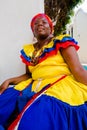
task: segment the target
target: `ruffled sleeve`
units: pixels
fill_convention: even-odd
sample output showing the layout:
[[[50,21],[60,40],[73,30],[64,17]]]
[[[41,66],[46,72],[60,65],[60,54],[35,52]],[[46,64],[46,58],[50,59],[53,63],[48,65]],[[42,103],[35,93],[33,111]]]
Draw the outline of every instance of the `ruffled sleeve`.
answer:
[[[30,64],[32,53],[34,50],[33,44],[27,44],[25,45],[24,45],[22,50],[20,51],[21,55],[20,56],[22,60],[22,62],[26,64],[26,65],[30,65]]]
[[[56,55],[59,49],[60,51],[60,48],[67,48],[69,46],[74,46],[77,51],[79,49],[78,42],[73,38],[68,35],[62,35],[58,36],[52,39],[54,40],[52,41],[46,46],[45,47],[42,55],[40,56],[39,63],[43,61],[49,57],[53,55]],[[50,48],[49,46],[50,44]]]
[[[59,50],[61,48],[67,48],[69,46],[74,46],[77,51],[79,49],[78,42],[73,38],[68,35],[61,35],[57,37],[54,39],[54,44],[56,49]]]
[[[67,48],[69,46],[74,46],[77,51],[79,49],[78,42],[73,38],[68,35],[61,35],[59,36],[58,36],[52,39],[52,41],[48,44],[43,47],[43,53],[41,53],[40,57],[39,55],[39,59],[38,63],[40,63],[49,57],[57,54],[57,53],[60,48]],[[26,65],[31,66],[32,66],[31,60],[32,54],[34,50],[34,46],[32,44],[30,45],[25,45],[23,49],[21,51],[21,55],[22,63],[23,61]]]

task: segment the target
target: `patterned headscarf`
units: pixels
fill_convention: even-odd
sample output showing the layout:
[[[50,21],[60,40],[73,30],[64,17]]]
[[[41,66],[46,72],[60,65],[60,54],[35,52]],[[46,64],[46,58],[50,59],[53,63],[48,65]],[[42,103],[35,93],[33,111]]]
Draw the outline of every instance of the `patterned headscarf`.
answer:
[[[34,23],[37,18],[42,17],[46,18],[46,19],[48,22],[51,29],[51,34],[53,31],[53,25],[52,21],[49,16],[43,13],[40,13],[36,15],[32,18],[31,23],[31,28],[33,32]]]

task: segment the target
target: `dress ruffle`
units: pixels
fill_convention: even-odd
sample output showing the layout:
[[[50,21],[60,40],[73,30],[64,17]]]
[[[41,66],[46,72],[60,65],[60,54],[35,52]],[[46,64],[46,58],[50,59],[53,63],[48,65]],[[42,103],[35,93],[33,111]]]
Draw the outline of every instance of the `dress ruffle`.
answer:
[[[78,44],[77,46],[78,42],[75,41],[72,37],[65,35],[64,36],[63,35],[61,40],[61,37],[58,37],[54,38],[52,42],[52,45],[49,47],[50,42],[46,47],[45,45],[43,52],[39,57],[39,63],[40,63],[46,59],[48,57],[54,55],[56,55],[59,49],[62,48],[67,48],[69,46],[74,46],[77,51],[79,48]],[[26,53],[26,50],[22,49],[21,52],[21,56],[20,56],[22,60],[22,62],[23,62],[27,65],[32,65],[31,60],[31,55],[30,57],[31,53],[30,55]],[[31,45],[30,46],[31,48]]]
[[[69,104],[62,102],[59,100],[53,97],[47,96],[48,95],[43,95],[39,97],[31,106],[26,109],[22,115],[21,120],[18,116],[18,122],[14,121],[11,125],[8,130],[12,130],[16,126],[17,130],[35,130],[35,129],[42,130],[69,130],[67,129],[74,130],[87,130],[87,103],[84,104],[79,106],[70,106]],[[16,124],[16,122],[17,123],[17,127]],[[39,118],[36,118],[37,117]]]

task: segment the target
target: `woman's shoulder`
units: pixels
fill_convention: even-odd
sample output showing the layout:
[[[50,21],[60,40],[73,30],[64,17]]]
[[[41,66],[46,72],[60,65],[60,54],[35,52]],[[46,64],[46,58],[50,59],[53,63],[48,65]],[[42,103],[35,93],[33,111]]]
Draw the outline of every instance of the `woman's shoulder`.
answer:
[[[55,37],[55,39],[57,39],[61,40],[66,37],[72,37],[68,34],[61,34]]]
[[[62,34],[60,35],[55,37],[54,40],[54,45],[55,43],[58,49],[58,47],[61,48],[67,48],[69,46],[74,46],[76,49],[77,51],[79,49],[78,42],[72,37],[68,34]]]
[[[74,41],[77,45],[78,42],[74,39],[76,38],[74,38],[68,34],[62,34],[57,36],[56,35],[55,40],[63,41],[64,42],[69,40],[70,41]]]
[[[30,44],[24,44],[23,47],[24,52],[30,52],[34,50],[34,48],[33,44],[29,43]]]
[[[34,51],[34,47],[33,44],[29,43],[30,44],[27,43],[26,45],[25,43],[20,51],[22,55],[28,55],[26,56],[32,55],[30,54]]]
[[[31,43],[27,43],[23,45],[23,49],[28,49],[33,47],[33,44]]]

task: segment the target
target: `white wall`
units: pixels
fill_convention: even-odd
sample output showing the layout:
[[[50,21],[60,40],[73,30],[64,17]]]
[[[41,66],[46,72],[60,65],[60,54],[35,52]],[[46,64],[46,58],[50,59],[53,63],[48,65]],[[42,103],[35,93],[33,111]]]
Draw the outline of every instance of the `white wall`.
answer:
[[[81,9],[79,9],[75,16],[73,27],[73,32],[74,30],[73,35],[75,37],[79,44],[77,44],[81,47],[80,48],[78,52],[80,60],[82,63],[86,63],[87,65],[87,13],[85,12]]]
[[[0,0],[0,83],[1,83],[6,79],[10,77],[13,77],[24,73],[25,71],[25,65],[21,63],[20,56],[20,51],[23,45],[23,44],[32,42],[33,37],[32,32],[29,26],[29,22],[31,21],[32,16],[40,12],[44,12],[44,0]]]
[[[78,51],[79,58],[81,62],[81,63],[86,64],[87,64],[87,10],[86,12],[81,8],[79,8],[74,17],[72,20],[72,23],[71,24],[67,26],[67,33],[71,33],[69,34],[74,37],[78,42],[78,44],[80,47],[80,49]],[[73,33],[71,30],[73,27]]]

